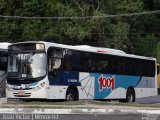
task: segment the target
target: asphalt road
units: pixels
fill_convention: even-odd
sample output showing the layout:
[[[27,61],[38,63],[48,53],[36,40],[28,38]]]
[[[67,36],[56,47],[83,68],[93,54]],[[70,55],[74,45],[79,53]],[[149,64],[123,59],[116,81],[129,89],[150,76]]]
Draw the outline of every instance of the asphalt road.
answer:
[[[112,115],[98,114],[66,114],[68,115],[60,114],[56,115],[52,114],[28,114],[30,115],[24,114],[0,114],[0,119],[3,120],[160,120],[160,116],[147,115],[135,114],[119,114],[115,115],[117,114]]]
[[[59,115],[59,119],[57,120],[142,120],[142,115]],[[156,119],[158,120],[158,118]]]
[[[57,114],[48,114],[44,112],[44,114],[40,114],[22,115],[15,114],[11,115],[2,114],[1,112],[0,116],[0,120],[160,120],[160,113],[159,115],[153,114],[143,113],[145,114],[135,113],[135,114],[131,112],[129,113],[119,113],[115,111],[116,112],[114,112],[110,114],[100,114],[96,113],[90,114],[92,113],[76,114],[72,114],[74,113],[69,114],[65,114],[61,113],[56,115]],[[153,96],[155,97],[151,97],[136,99],[136,103],[147,104],[155,104],[160,103],[160,96]],[[19,100],[15,101],[18,102],[19,102]],[[118,110],[115,108],[114,108],[114,109]],[[139,109],[141,109],[140,107]],[[148,111],[150,111],[149,109]]]

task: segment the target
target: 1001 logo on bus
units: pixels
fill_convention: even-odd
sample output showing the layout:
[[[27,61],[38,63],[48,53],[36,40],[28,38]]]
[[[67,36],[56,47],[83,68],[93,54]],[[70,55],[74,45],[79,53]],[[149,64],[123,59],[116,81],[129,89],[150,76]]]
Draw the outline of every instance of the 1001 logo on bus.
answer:
[[[99,90],[102,91],[104,89],[108,89],[112,88],[113,91],[114,88],[115,76],[109,77],[106,78],[106,77],[102,75],[98,78],[99,86]]]

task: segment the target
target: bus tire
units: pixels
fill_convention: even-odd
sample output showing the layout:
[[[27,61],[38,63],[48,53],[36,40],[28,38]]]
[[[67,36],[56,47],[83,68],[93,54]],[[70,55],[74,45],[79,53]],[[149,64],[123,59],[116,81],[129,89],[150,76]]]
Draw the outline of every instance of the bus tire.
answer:
[[[68,89],[66,93],[66,101],[76,101],[76,94],[73,89]]]
[[[129,88],[127,91],[126,96],[126,101],[129,102],[135,102],[135,93],[133,89]]]

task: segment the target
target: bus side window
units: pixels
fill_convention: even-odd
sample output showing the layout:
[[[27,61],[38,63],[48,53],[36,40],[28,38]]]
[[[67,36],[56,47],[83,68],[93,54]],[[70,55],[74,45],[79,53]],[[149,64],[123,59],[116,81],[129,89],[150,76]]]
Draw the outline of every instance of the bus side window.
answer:
[[[95,71],[95,67],[93,65],[92,67],[92,62],[91,58],[92,54],[88,54],[86,51],[86,53],[84,52],[80,52],[80,63],[81,67],[80,65],[80,70],[84,72],[90,72]]]
[[[157,65],[157,76],[159,73],[159,65]]]
[[[67,50],[66,54],[64,55],[63,64],[63,69],[66,71],[73,71],[73,68],[76,60],[74,59],[73,50]]]
[[[7,53],[0,53],[0,70],[7,71]]]
[[[65,71],[69,71],[72,70],[72,63],[71,65],[72,61],[71,63],[72,59],[71,56],[67,54],[64,56],[64,66],[63,66]]]
[[[97,60],[98,71],[96,72],[103,73],[108,73],[109,66],[108,65],[108,57],[102,54],[103,55],[101,55],[97,58],[98,62]]]
[[[73,69],[72,67],[73,71],[79,71],[80,69],[80,61],[81,63],[80,58],[80,52],[78,51],[73,51],[72,60],[72,65]]]
[[[151,62],[150,63],[150,67],[151,69],[150,70],[151,76],[155,76],[155,69],[156,71],[155,67],[155,63],[156,65],[155,61]]]

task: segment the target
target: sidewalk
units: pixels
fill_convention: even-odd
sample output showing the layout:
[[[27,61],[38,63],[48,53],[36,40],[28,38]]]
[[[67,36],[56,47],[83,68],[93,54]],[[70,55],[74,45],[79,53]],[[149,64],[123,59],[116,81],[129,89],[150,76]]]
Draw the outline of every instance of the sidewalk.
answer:
[[[143,109],[116,109],[112,108],[104,109],[84,109],[86,108],[78,109],[75,108],[71,109],[56,109],[40,108],[0,108],[0,113],[7,114],[5,113],[14,114],[109,114],[107,115],[112,114],[112,115],[115,114],[151,114],[160,115],[160,110],[150,109],[147,110]]]
[[[110,102],[94,101],[88,101],[88,102],[84,100],[85,101],[69,102],[34,102],[21,102],[17,101],[9,102],[7,103],[5,99],[3,99],[3,103],[1,100],[0,109],[0,113],[6,113],[15,114],[19,113],[24,114],[113,114],[153,114],[160,115],[160,105],[159,103],[153,104],[147,104],[131,103],[127,104],[129,103]]]
[[[160,108],[152,107],[138,107],[130,106],[112,105],[97,105],[93,104],[75,105],[70,105],[72,106],[66,105],[33,105],[15,104],[3,104],[0,109],[0,113],[6,113],[15,114],[19,113],[24,114],[113,114],[111,115],[116,114],[153,114],[160,115]]]

